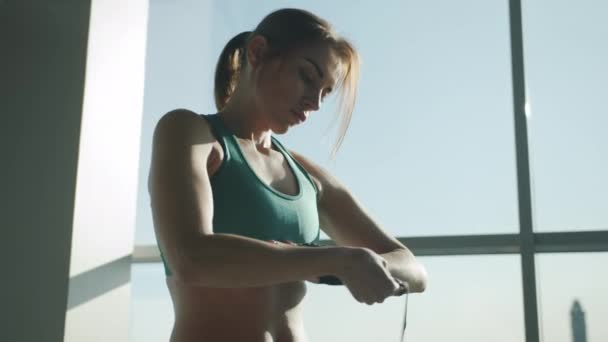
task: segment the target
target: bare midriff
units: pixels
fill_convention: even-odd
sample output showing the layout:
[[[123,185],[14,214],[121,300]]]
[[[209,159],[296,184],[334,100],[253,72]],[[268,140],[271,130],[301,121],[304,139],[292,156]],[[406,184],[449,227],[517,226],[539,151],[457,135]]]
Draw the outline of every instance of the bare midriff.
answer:
[[[301,304],[306,292],[306,285],[303,281],[278,284],[272,286],[249,288],[213,288],[197,286],[182,283],[172,277],[167,277],[167,285],[173,301],[175,316],[175,320],[170,342],[243,342],[308,342],[304,329],[301,308]]]

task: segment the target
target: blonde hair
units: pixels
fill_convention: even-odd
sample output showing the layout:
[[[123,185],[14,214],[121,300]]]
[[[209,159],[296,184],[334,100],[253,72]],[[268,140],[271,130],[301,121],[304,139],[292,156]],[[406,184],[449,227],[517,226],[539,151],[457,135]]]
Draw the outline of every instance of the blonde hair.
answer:
[[[358,83],[360,72],[360,58],[354,46],[347,40],[337,35],[330,24],[325,20],[305,10],[288,8],[275,11],[266,16],[253,31],[245,31],[232,38],[226,45],[220,55],[216,66],[214,91],[215,103],[218,110],[222,110],[236,89],[241,68],[245,61],[245,46],[254,35],[261,35],[266,38],[273,51],[278,55],[284,54],[295,48],[305,46],[306,44],[327,43],[334,51],[340,60],[343,67],[343,71],[336,87],[339,93],[339,115],[341,122],[338,139],[331,152],[331,156],[333,160],[342,143],[349,127],[356,100]]]

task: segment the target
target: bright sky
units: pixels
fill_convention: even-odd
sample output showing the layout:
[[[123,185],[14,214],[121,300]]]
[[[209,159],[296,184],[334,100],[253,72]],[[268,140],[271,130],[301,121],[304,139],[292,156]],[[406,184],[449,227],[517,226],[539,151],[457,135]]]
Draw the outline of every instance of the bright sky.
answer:
[[[264,15],[280,7],[305,8],[325,18],[356,45],[363,59],[359,96],[351,126],[335,163],[327,159],[336,131],[326,134],[332,113],[330,107],[315,114],[305,124],[277,137],[288,146],[321,164],[345,183],[386,231],[395,236],[419,236],[512,233],[518,232],[516,175],[510,61],[508,1],[485,0],[369,1],[150,1],[148,47],[136,244],[155,244],[146,185],[152,131],[159,118],[172,108],[187,108],[202,113],[213,113],[213,73],[217,57],[226,42],[239,32],[253,29]],[[531,111],[529,132],[533,185],[535,231],[608,230],[608,136],[608,104],[604,101],[608,78],[608,22],[608,3],[600,1],[526,0],[523,6],[526,82]],[[524,341],[523,304],[519,255],[420,258],[430,274],[430,286],[424,294],[410,296],[407,341]],[[537,261],[541,322],[544,341],[571,342],[569,310],[577,298],[586,314],[588,342],[608,340],[608,329],[602,320],[608,314],[607,275],[597,271],[608,263],[608,253],[539,255]],[[404,297],[369,307],[356,302],[344,288],[310,285],[305,308],[305,322],[311,341],[397,341],[403,314]],[[133,269],[133,341],[166,341],[174,318],[161,264],[139,265]]]

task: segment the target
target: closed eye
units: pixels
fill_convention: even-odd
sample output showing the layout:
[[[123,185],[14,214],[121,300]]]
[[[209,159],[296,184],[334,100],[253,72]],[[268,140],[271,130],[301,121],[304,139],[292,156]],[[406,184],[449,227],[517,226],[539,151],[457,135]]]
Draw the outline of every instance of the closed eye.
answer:
[[[313,77],[304,69],[300,69],[299,71],[300,77],[308,86],[314,86],[317,84],[316,83]],[[321,101],[322,101],[329,95],[330,95],[333,89],[330,87],[324,89],[321,97]]]

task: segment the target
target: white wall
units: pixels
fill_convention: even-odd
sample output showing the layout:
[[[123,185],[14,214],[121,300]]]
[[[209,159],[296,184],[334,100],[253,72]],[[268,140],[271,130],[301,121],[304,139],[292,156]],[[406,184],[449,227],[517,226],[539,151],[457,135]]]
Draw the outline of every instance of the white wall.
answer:
[[[82,117],[75,204],[70,277],[131,253],[133,246],[133,229],[135,218],[136,190],[138,178],[139,146],[143,100],[147,14],[147,0],[93,0],[91,6],[91,13]]]
[[[131,254],[133,249],[137,195],[140,132],[143,107],[146,33],[148,8],[148,0],[92,0],[91,7],[86,72],[76,187],[70,268],[71,278]],[[65,341],[129,341],[129,324],[130,286],[123,286],[120,291],[111,291],[69,310],[65,325]],[[81,289],[70,284],[70,297]],[[118,267],[130,267],[125,262]]]

